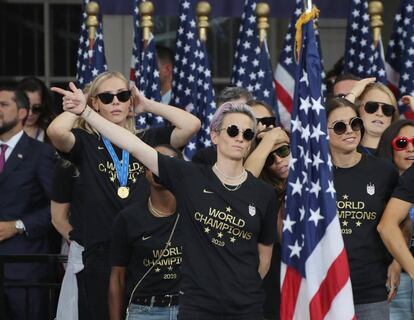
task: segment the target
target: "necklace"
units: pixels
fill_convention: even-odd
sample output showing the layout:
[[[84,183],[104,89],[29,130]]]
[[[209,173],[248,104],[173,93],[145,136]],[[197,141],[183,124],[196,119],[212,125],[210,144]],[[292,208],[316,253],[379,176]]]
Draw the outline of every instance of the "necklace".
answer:
[[[227,190],[232,192],[238,190],[241,186],[243,182],[242,182],[237,185],[232,187],[232,188],[226,185],[225,183],[221,182],[224,188]]]
[[[245,170],[243,170],[242,174],[236,177],[230,177],[226,175],[218,169],[217,165],[215,164],[213,167],[213,171],[216,170],[218,174],[222,175],[225,179],[230,180],[238,180],[240,181],[239,184],[233,186],[233,184],[230,188],[228,185],[226,185],[218,176],[219,180],[225,189],[231,192],[238,190],[246,179],[247,175],[247,171]]]
[[[150,196],[148,199],[148,208],[153,215],[157,217],[166,217],[171,215],[175,213],[175,211],[168,213],[170,212],[162,212],[156,209],[153,205]]]
[[[244,168],[243,171],[240,175],[236,176],[229,176],[224,173],[218,168],[217,163],[215,163],[214,166],[213,166],[220,175],[229,180],[238,180],[245,176],[246,172],[246,171]]]

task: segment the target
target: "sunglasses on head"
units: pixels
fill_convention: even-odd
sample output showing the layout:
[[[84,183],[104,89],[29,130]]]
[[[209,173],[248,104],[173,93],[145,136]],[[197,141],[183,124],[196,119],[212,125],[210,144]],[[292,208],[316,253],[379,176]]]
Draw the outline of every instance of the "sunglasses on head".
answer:
[[[225,130],[226,130],[227,134],[231,137],[233,138],[239,135],[240,131],[241,131],[237,125],[231,125],[226,128],[223,128],[218,131]],[[242,129],[243,137],[246,141],[251,141],[254,137],[254,132],[252,129],[248,128],[243,131]]]
[[[129,90],[124,90],[114,94],[108,92],[104,92],[96,95],[102,103],[107,104],[112,103],[113,100],[115,96],[117,97],[118,101],[123,103],[129,100],[131,96],[131,91]]]
[[[401,136],[397,136],[397,137],[393,139],[392,144],[393,149],[396,151],[401,151],[405,150],[408,146],[409,142],[410,143],[414,146],[414,137],[409,138],[407,137]]]
[[[290,154],[290,145],[284,145],[271,152],[266,159],[264,167],[270,167],[274,162],[276,156],[278,156],[280,158],[285,158],[289,156]]]
[[[43,111],[42,105],[38,104],[35,104],[31,106],[30,109],[31,110],[33,114],[41,114]]]
[[[389,104],[379,102],[369,101],[364,104],[364,109],[366,113],[372,114],[376,112],[379,108],[381,105],[382,112],[385,116],[390,117],[392,116],[395,110],[394,106]]]
[[[260,118],[256,118],[258,124],[260,123],[265,126],[267,127],[272,126],[276,127],[276,118],[274,117],[264,117]]]
[[[338,135],[341,135],[345,133],[347,129],[347,125],[349,125],[353,131],[360,131],[363,126],[363,122],[361,118],[357,117],[353,117],[355,118],[350,119],[349,124],[348,124],[343,121],[339,121],[335,123],[334,124],[332,127],[328,127],[328,129],[333,129],[334,133]]]

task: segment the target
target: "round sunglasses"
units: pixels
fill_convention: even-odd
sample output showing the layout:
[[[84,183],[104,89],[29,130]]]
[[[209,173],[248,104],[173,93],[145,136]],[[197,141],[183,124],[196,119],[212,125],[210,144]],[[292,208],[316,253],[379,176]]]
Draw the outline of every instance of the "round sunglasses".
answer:
[[[395,110],[395,108],[393,105],[379,102],[369,101],[364,104],[364,111],[370,114],[376,113],[380,106],[381,107],[382,112],[385,116],[390,117],[392,116]]]
[[[124,90],[114,94],[107,92],[100,93],[96,95],[102,103],[107,104],[108,104],[112,103],[115,96],[116,96],[119,102],[123,103],[129,100],[131,96],[131,91],[129,90]]]
[[[278,156],[280,158],[285,158],[289,156],[290,154],[290,145],[284,145],[271,152],[266,159],[264,167],[270,167],[274,162],[276,156]]]
[[[408,138],[409,137],[400,136],[396,136],[392,141],[392,146],[395,151],[401,151],[405,150],[408,146],[408,145],[410,142],[413,146],[414,148],[414,137]]]
[[[239,135],[240,131],[241,131],[237,125],[231,125],[226,128],[223,128],[217,131],[225,130],[229,136],[233,138]],[[252,129],[248,128],[243,131],[242,129],[243,137],[246,141],[251,141],[254,137],[254,132]]]
[[[349,124],[348,124],[343,121],[339,121],[335,123],[334,124],[332,127],[328,127],[328,129],[333,129],[334,133],[338,135],[341,135],[345,133],[347,129],[347,125],[349,125],[353,131],[359,131],[361,130],[363,126],[363,122],[361,118],[357,117],[355,117],[350,119]]]

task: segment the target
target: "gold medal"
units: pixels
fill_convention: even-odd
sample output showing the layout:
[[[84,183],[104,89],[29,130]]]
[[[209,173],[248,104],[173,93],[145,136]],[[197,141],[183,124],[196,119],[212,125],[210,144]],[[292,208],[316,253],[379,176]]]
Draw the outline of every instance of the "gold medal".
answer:
[[[127,198],[129,195],[129,188],[127,187],[119,187],[117,192],[119,197],[123,199]]]

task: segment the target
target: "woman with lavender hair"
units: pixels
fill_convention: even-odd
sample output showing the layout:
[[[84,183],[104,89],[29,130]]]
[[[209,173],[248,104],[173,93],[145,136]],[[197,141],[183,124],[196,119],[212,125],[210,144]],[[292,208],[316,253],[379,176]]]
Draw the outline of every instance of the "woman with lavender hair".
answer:
[[[181,225],[183,248],[182,274],[179,319],[218,319],[259,320],[263,319],[264,292],[262,286],[262,280],[269,268],[276,231],[275,223],[277,211],[276,198],[273,188],[254,177],[244,169],[243,162],[249,151],[256,129],[256,121],[250,107],[242,103],[237,104],[225,103],[218,109],[211,122],[211,139],[217,148],[217,162],[212,166],[198,165],[162,155],[126,130],[107,121],[89,107],[81,91],[74,88],[72,91],[64,91],[64,110],[83,116],[86,121],[118,146],[128,151],[139,160],[158,177],[163,185],[173,192],[177,200],[178,210],[182,215]],[[149,101],[135,89],[140,98],[135,107],[144,107]]]

